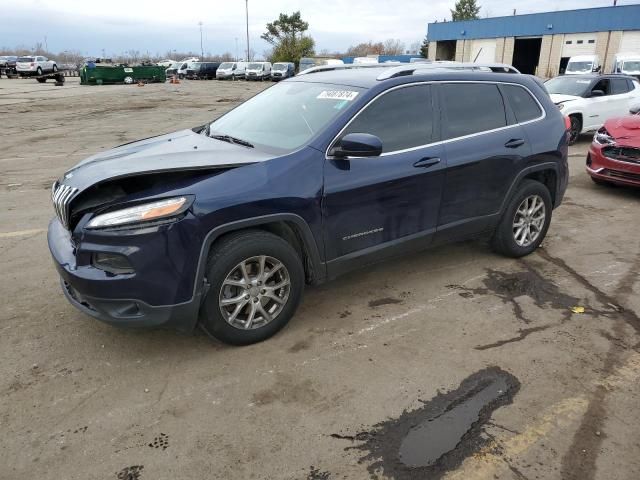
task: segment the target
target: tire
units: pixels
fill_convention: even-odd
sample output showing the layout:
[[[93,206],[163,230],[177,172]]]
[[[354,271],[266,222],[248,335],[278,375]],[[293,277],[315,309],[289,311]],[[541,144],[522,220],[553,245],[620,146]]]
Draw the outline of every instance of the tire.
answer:
[[[495,231],[491,241],[492,248],[496,252],[509,257],[517,258],[525,256],[536,250],[544,239],[549,227],[552,215],[552,202],[550,192],[544,184],[534,180],[526,179],[519,186],[516,192],[510,200]],[[522,217],[522,212],[529,210],[530,206],[536,210],[529,219]],[[544,218],[540,221],[538,213],[542,207],[532,207],[539,204],[544,206],[543,212]],[[524,225],[517,230],[516,224],[520,223]],[[531,237],[525,236],[528,228]],[[516,238],[520,232],[520,241]],[[537,203],[532,203],[535,198]]]
[[[125,84],[127,84],[129,85],[134,83],[134,78],[130,76],[125,76],[123,80]]]
[[[46,82],[46,78],[36,78],[37,82],[40,83],[44,83]]]
[[[53,73],[56,73],[58,70],[58,68],[56,64],[54,64],[53,67]]]
[[[575,144],[578,140],[580,136],[580,133],[582,129],[582,122],[579,116],[575,115],[570,115],[571,124],[569,140],[569,145]]]
[[[204,300],[200,313],[200,327],[209,335],[225,343],[233,345],[246,345],[260,342],[274,335],[286,325],[293,316],[300,302],[304,287],[305,277],[301,260],[295,249],[283,239],[270,233],[258,230],[250,230],[228,235],[213,247],[209,255],[206,272],[210,287]],[[241,263],[246,266],[247,275],[251,282],[249,288],[241,273]],[[273,288],[278,285],[285,285],[272,291],[271,295],[262,296],[264,287]],[[264,283],[259,283],[260,262],[265,262],[261,270],[270,276],[263,277]],[[239,300],[223,306],[220,301],[234,299]],[[283,303],[271,299],[276,298],[284,299]],[[227,282],[235,282],[231,286]]]
[[[36,72],[38,76],[42,75],[43,73],[42,69],[40,68],[42,67],[38,67],[37,70],[37,72]]]

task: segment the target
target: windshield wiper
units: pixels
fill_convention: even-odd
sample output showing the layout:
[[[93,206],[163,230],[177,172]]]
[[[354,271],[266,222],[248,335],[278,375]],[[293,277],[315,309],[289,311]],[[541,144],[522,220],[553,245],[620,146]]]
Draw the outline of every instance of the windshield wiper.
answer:
[[[254,148],[254,145],[247,141],[229,135],[225,135],[218,134],[214,135],[210,135],[210,137],[219,140],[234,144],[236,144],[250,148]]]

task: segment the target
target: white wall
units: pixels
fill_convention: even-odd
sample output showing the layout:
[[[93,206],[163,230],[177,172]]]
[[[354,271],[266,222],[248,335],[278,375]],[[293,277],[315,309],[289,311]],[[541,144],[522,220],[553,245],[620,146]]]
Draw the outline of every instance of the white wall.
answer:
[[[472,43],[470,61],[473,62],[473,61],[487,63],[495,63],[496,47],[496,39],[480,39],[478,40],[473,40]]]

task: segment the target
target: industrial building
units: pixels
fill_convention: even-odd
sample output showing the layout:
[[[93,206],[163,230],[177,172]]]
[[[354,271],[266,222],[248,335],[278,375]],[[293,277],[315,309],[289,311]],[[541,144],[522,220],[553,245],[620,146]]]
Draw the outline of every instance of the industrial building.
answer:
[[[614,56],[618,53],[640,53],[640,4],[508,16],[465,21],[434,23],[428,24],[429,60],[442,60],[497,62],[511,64],[523,72],[547,78],[562,74],[571,56],[596,54],[600,57],[604,72],[611,72],[614,64]]]

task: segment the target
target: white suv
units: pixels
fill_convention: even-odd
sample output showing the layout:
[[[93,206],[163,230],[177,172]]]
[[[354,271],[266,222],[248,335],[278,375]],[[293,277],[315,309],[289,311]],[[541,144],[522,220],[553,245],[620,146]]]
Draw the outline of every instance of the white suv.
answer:
[[[572,75],[556,77],[545,82],[545,86],[552,100],[558,107],[564,115],[570,118],[571,122],[570,144],[576,143],[581,133],[588,133],[597,131],[608,119],[628,114],[630,107],[640,102],[640,84],[637,79],[630,76],[612,74],[608,75],[588,74],[584,75]]]
[[[16,68],[18,75],[22,77],[43,75],[44,74],[57,72],[58,68],[56,62],[52,60],[48,60],[46,57],[40,56],[20,56],[16,62]]]

